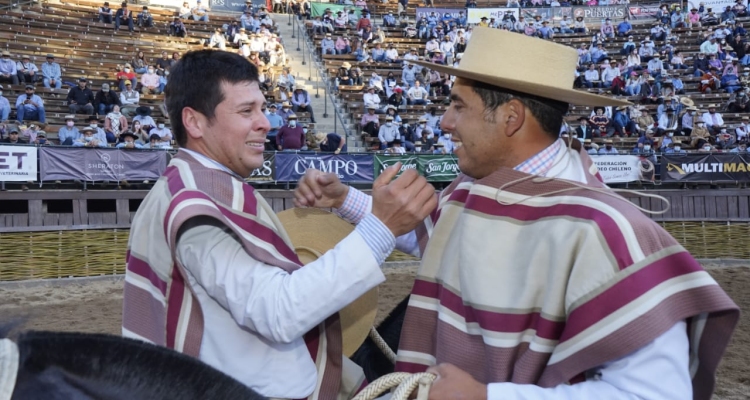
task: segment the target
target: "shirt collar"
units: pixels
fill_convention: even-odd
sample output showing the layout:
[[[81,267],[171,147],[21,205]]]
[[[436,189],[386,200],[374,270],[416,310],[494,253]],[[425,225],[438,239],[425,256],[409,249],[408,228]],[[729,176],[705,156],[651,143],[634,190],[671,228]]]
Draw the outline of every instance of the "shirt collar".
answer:
[[[534,175],[543,175],[551,169],[558,154],[563,147],[562,141],[558,139],[552,144],[538,153],[523,162],[514,168],[514,170]]]
[[[195,159],[205,167],[208,168],[224,171],[237,178],[244,181],[239,175],[220,163],[198,152],[184,148],[180,148],[180,151],[183,151]]]

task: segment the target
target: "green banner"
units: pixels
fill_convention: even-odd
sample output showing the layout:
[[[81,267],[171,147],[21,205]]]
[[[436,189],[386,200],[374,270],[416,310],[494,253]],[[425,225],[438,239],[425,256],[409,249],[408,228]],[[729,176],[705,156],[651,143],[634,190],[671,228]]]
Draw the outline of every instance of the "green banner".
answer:
[[[362,9],[361,7],[351,6],[332,3],[321,3],[311,2],[311,16],[314,17],[319,16],[323,16],[326,9],[330,9],[333,13],[335,18],[336,11],[348,12],[348,10],[352,9],[356,10],[357,17],[359,16]]]
[[[374,177],[380,176],[384,169],[401,161],[402,165],[399,175],[404,171],[408,169],[415,169],[421,175],[426,177],[429,182],[440,182],[451,181],[457,177],[460,172],[458,168],[457,158],[452,155],[418,155],[414,154],[408,155],[375,155],[374,166]]]
[[[454,180],[460,172],[458,166],[458,159],[453,155],[428,155],[419,157],[420,171],[426,178],[429,182],[442,182]]]

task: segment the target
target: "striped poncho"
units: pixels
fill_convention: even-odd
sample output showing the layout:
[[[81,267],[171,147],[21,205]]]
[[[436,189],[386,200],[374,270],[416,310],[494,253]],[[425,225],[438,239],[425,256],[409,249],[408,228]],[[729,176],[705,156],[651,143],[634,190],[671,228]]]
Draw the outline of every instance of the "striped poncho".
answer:
[[[234,232],[248,254],[259,261],[281,268],[290,273],[300,268],[301,264],[287,235],[268,203],[247,184],[237,177],[222,171],[206,167],[184,152],[179,152],[142,204],[134,219],[128,249],[123,311],[123,334],[170,348],[199,358],[204,326],[203,314],[196,296],[191,290],[186,273],[176,257],[176,245],[177,235],[182,224],[194,217],[207,216],[223,224]],[[304,336],[311,357],[316,363],[319,384],[310,399],[336,399],[341,385],[342,369],[342,349],[341,326],[337,313]]]
[[[690,369],[695,399],[709,399],[713,390],[715,371],[739,317],[738,308],[692,256],[660,227],[623,198],[573,186],[571,181],[522,179],[530,175],[510,169],[502,169],[478,181],[462,176],[441,194],[439,205],[420,236],[423,258],[411,295],[398,352],[396,371],[420,372],[437,363],[450,362],[484,383],[510,382],[548,387],[585,380],[584,372],[625,356],[645,346],[680,321],[687,320],[690,345]],[[580,153],[588,188],[606,189],[586,153]]]

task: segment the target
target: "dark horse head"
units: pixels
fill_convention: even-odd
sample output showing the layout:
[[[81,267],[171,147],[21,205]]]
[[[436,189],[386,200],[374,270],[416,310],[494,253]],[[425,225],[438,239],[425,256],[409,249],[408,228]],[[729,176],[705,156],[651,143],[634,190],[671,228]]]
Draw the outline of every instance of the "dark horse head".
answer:
[[[351,360],[363,368],[366,377],[368,382],[372,382],[376,379],[387,374],[394,372],[394,366],[376,345],[373,340],[368,337],[359,349],[351,356]],[[398,304],[376,329],[381,336],[392,350],[396,352],[398,348],[401,331],[409,299],[408,295],[402,302]]]
[[[15,342],[18,348],[19,363],[12,400],[114,400],[137,399],[239,399],[260,400],[265,398],[232,378],[196,359],[166,348],[111,335],[52,332],[29,332],[21,334]]]

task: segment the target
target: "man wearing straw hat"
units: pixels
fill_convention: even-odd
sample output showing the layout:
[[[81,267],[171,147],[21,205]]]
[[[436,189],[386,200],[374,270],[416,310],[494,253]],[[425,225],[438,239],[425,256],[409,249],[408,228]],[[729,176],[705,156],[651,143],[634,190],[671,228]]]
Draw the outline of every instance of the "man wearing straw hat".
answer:
[[[441,120],[441,129],[452,133],[461,174],[440,196],[438,209],[414,232],[397,239],[401,249],[421,255],[422,261],[409,301],[400,338],[396,371],[433,373],[437,376],[429,393],[430,399],[709,399],[713,390],[715,370],[738,320],[738,308],[684,248],[640,210],[605,186],[591,159],[576,139],[566,143],[557,137],[569,105],[616,106],[628,103],[572,89],[577,58],[575,49],[499,30],[477,28],[458,68],[419,62],[423,66],[456,76],[449,108]],[[294,195],[298,206],[325,206],[340,202],[339,212],[356,224],[358,213],[367,212],[368,197],[352,187],[344,191],[331,175],[309,170]]]
[[[435,208],[434,188],[415,173],[404,174],[392,182],[400,166],[386,170],[373,186],[372,211],[367,213],[355,230],[331,251],[303,267],[291,241],[269,204],[243,180],[264,163],[263,149],[270,125],[261,110],[266,99],[259,88],[257,68],[241,56],[228,52],[205,50],[187,53],[173,68],[164,94],[175,139],[180,149],[135,214],[128,246],[123,313],[123,335],[162,345],[198,358],[270,398],[334,400],[340,392],[348,398],[363,382],[355,377],[357,367],[344,356],[338,311],[385,280],[379,266],[395,246],[393,238],[411,230]]]

